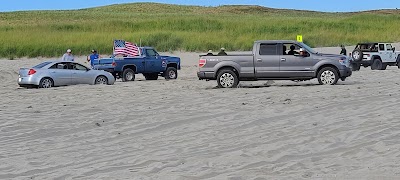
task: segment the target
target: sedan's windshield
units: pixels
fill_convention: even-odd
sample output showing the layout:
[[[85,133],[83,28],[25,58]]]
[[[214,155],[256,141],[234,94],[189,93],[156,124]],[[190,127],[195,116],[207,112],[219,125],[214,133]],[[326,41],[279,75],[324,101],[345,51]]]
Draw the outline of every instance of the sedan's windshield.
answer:
[[[303,43],[301,43],[299,44],[309,52],[313,54],[317,54],[318,52],[312,49],[312,48],[307,45]]]
[[[33,68],[38,69],[42,68],[47,65],[53,62],[43,62],[39,64],[33,67]]]

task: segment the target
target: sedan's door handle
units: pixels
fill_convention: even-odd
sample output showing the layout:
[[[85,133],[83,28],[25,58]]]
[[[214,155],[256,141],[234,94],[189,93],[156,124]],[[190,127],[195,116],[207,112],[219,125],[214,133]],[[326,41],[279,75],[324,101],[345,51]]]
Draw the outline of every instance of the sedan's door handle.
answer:
[[[286,61],[286,59],[285,58],[281,58],[281,61]]]
[[[262,60],[263,59],[259,58],[258,57],[257,62],[262,62]]]
[[[53,73],[57,73],[54,71],[50,72]]]

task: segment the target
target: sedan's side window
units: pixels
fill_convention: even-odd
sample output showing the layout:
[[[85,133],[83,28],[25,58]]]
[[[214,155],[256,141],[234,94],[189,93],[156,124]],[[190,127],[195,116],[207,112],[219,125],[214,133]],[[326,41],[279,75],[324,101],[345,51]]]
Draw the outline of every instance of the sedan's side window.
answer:
[[[63,63],[57,63],[53,65],[48,69],[68,69],[67,64]]]
[[[72,66],[74,70],[87,71],[87,68],[84,66],[79,64],[73,63],[70,65]]]

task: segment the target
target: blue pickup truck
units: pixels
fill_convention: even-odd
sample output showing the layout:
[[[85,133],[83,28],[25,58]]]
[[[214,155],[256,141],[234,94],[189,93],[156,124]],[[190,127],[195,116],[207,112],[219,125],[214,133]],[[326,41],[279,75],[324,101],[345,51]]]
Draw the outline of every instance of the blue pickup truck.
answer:
[[[157,80],[159,76],[163,76],[166,79],[176,79],[178,75],[177,70],[181,69],[179,57],[165,56],[160,56],[154,48],[150,47],[140,47],[140,55],[132,57],[115,57],[105,58],[99,59],[94,61],[93,66],[94,69],[104,70],[109,72],[113,74],[116,79],[121,78],[123,82],[130,81],[135,81],[135,74],[143,74],[146,80]]]

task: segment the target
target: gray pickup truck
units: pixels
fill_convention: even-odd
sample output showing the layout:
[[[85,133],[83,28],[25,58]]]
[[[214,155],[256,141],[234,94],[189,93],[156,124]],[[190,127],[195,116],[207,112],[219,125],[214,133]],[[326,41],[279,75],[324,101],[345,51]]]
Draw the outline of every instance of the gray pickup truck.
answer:
[[[266,40],[255,41],[252,53],[244,54],[233,54],[225,56],[212,56],[208,55],[200,56],[199,65],[199,70],[196,74],[200,80],[217,80],[218,87],[229,88],[237,87],[240,81],[275,80],[284,80],[303,81],[317,78],[320,84],[332,85],[336,84],[339,79],[343,81],[352,74],[349,61],[348,56],[328,54],[322,54],[315,51],[304,43],[287,40],[276,40],[272,41]]]

